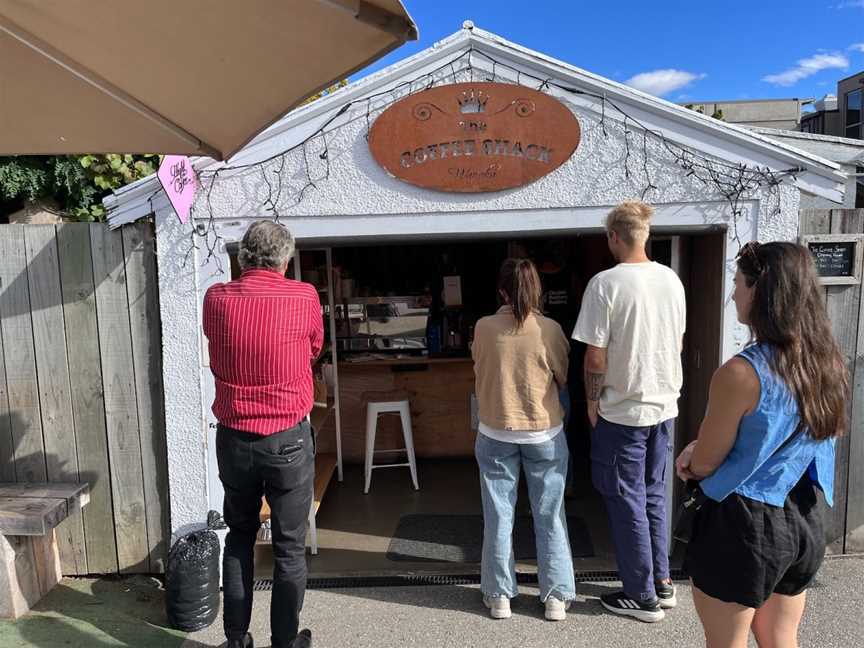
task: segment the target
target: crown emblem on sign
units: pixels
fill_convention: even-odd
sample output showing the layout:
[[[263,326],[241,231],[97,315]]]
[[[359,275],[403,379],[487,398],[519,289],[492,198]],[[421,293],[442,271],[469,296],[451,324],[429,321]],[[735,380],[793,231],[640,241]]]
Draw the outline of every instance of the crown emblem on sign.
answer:
[[[457,98],[461,113],[476,113],[485,112],[485,107],[489,97],[481,90],[476,91],[473,89],[462,92]]]

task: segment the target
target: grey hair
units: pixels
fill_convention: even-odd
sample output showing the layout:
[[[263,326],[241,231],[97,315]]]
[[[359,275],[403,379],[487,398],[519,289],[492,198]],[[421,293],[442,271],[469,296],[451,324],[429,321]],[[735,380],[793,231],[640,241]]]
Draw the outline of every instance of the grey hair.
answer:
[[[242,269],[254,268],[277,269],[291,260],[294,254],[295,246],[293,236],[285,227],[272,221],[260,220],[250,225],[242,239],[238,255],[238,263]]]

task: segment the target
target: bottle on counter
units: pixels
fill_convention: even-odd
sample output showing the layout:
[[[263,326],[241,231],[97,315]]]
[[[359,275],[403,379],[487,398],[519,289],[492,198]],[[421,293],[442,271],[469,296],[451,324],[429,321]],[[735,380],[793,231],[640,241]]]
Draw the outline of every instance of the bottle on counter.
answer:
[[[432,302],[430,307],[426,325],[426,332],[427,348],[430,355],[440,353],[442,349],[442,316],[440,304],[440,299],[436,299],[433,293]]]

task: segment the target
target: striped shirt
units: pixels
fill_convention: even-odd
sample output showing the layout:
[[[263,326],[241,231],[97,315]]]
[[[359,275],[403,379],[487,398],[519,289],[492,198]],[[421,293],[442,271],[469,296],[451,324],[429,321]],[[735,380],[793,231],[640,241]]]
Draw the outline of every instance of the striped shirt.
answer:
[[[209,343],[210,367],[215,379],[216,395],[212,410],[221,425],[246,432],[267,435],[292,427],[309,413],[313,405],[312,361],[320,354],[323,342],[323,320],[317,290],[309,284],[287,279],[277,272],[264,269],[247,269],[237,280],[212,286],[205,296],[203,307],[203,329]]]

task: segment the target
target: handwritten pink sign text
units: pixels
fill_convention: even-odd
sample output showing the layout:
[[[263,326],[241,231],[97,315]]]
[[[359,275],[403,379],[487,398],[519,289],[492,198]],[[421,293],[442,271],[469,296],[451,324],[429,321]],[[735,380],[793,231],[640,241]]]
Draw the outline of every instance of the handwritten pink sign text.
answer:
[[[163,159],[158,172],[158,177],[165,191],[181,222],[185,224],[188,220],[198,184],[197,177],[188,157],[175,155],[167,155]]]

